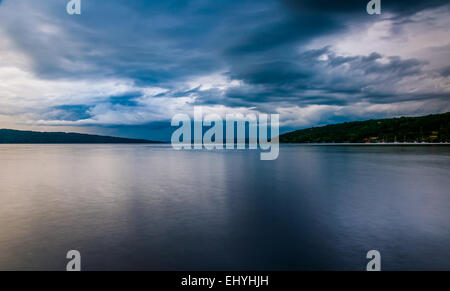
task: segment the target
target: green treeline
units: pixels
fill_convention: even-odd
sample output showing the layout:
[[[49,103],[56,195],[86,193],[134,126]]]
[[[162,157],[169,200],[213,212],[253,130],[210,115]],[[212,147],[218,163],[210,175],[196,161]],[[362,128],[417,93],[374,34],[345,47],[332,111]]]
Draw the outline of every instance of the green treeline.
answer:
[[[372,143],[391,142],[430,142],[435,143],[450,142],[450,112],[443,114],[438,114],[420,117],[406,117],[355,122],[349,122],[299,130],[287,133],[280,136],[280,141],[286,143],[364,143],[368,142]]]
[[[75,143],[73,144],[94,143],[156,143],[152,141],[137,139],[132,139],[103,136],[85,134],[57,132],[43,132],[23,131],[4,129],[0,129],[0,144],[4,144],[8,143],[15,144],[13,143],[22,144],[26,143],[49,144],[68,144]]]

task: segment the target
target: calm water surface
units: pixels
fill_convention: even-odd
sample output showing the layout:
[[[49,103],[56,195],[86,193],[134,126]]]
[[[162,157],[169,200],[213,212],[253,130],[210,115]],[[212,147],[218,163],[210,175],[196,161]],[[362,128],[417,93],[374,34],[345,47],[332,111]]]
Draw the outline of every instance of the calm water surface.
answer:
[[[0,270],[65,270],[67,251],[73,249],[81,251],[83,270],[335,270],[365,270],[367,250],[375,249],[381,252],[383,270],[450,269],[450,146],[282,146],[278,161],[260,161],[257,151],[173,151],[170,146],[125,145],[0,145]]]

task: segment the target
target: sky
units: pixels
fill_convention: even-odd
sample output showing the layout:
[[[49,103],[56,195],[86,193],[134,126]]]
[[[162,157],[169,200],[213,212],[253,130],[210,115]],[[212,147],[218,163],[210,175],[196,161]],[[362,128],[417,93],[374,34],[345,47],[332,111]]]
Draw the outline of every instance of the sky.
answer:
[[[229,112],[280,114],[281,131],[348,121],[401,116],[417,116],[450,111],[450,1],[417,1],[381,0],[381,15],[367,15],[365,0],[330,1],[316,0],[193,0],[189,1],[175,0],[156,1],[148,0],[82,0],[82,15],[69,15],[66,11],[67,0],[0,0],[0,128],[8,128],[47,131],[71,131],[160,140],[170,140],[170,120],[177,113],[193,114],[193,106],[202,106],[204,111],[223,114]]]

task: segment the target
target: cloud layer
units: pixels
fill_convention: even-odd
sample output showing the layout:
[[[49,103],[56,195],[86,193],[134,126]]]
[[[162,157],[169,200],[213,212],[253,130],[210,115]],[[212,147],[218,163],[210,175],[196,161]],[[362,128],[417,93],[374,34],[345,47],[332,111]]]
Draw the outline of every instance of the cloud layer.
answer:
[[[271,1],[196,0],[192,1],[140,1],[136,0],[100,1],[83,0],[82,16],[69,16],[65,10],[65,1],[0,0],[0,126],[89,126],[127,129],[133,127],[159,125],[168,121],[176,112],[192,113],[192,106],[199,105],[219,113],[234,109],[242,111],[278,112],[283,125],[290,128],[317,125],[341,121],[403,115],[416,115],[450,111],[450,26],[448,1],[383,1],[382,15],[372,17],[365,12],[365,4],[360,1],[307,1],[293,0]]]

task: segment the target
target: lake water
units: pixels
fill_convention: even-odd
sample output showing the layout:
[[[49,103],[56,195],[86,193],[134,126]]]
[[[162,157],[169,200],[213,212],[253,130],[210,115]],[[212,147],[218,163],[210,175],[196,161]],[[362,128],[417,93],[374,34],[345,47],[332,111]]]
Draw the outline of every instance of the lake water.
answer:
[[[382,270],[450,270],[450,146],[327,146],[291,145],[281,146],[279,160],[262,162],[258,151],[173,151],[170,146],[126,145],[0,145],[0,270],[65,270],[67,251],[73,249],[81,251],[83,270],[365,270],[367,251],[374,249],[381,252]]]

